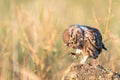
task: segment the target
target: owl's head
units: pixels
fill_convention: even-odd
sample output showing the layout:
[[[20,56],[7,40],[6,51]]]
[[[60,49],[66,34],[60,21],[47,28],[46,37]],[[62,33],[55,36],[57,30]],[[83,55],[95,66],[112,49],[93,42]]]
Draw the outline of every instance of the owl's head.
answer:
[[[75,49],[79,48],[82,43],[83,39],[82,31],[81,30],[78,26],[78,25],[75,24],[68,27],[68,28],[64,30],[63,37],[64,44],[69,47],[75,48]]]

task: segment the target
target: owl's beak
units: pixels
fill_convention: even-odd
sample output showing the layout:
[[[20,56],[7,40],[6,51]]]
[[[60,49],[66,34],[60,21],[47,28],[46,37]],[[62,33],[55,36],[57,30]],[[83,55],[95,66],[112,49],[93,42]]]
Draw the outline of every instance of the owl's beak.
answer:
[[[66,43],[63,45],[68,46],[69,46],[69,43]]]

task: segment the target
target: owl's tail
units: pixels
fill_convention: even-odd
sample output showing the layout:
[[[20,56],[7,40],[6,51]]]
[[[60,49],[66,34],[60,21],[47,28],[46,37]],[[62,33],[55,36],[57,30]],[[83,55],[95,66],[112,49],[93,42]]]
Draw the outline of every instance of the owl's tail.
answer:
[[[104,45],[104,43],[102,48],[105,50],[107,50],[107,49]]]

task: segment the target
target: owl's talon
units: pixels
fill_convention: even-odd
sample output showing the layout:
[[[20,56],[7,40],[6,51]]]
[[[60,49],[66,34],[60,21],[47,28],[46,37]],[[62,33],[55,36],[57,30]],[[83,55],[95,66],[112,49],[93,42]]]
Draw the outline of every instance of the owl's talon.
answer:
[[[72,56],[73,59],[78,59],[78,54],[71,52],[70,51],[69,55]]]

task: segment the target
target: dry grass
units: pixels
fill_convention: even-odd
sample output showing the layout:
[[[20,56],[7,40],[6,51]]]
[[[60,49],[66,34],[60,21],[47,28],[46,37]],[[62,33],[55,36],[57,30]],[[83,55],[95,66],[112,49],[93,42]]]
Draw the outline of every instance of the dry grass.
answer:
[[[103,53],[100,57],[99,62],[110,69],[111,69],[118,72],[120,71],[119,64],[120,58],[120,49],[119,51],[120,46],[120,42],[119,27],[113,27],[120,25],[119,21],[114,22],[116,21],[113,20],[118,20],[120,15],[118,14],[120,11],[117,10],[113,12],[114,7],[115,8],[120,8],[116,3],[120,1],[119,0],[114,1],[110,0],[103,1],[96,0],[90,1],[92,2],[82,0],[78,1],[70,0],[71,1],[58,0],[57,2],[54,0],[50,1],[44,0],[37,0],[33,1],[31,0],[23,1],[15,0],[11,2],[7,0],[1,0],[1,4],[2,3],[6,5],[0,5],[2,8],[1,7],[0,13],[4,13],[0,15],[1,16],[2,16],[0,20],[0,76],[1,80],[55,80],[59,80],[67,66],[71,64],[74,61],[66,54],[72,50],[70,49],[69,49],[63,45],[62,38],[62,33],[63,31],[68,25],[76,23],[85,24],[98,28],[102,33],[103,35],[103,40],[105,43],[108,50],[107,52],[103,51]],[[8,12],[5,12],[6,8],[9,8]],[[115,16],[117,15],[118,17]]]

